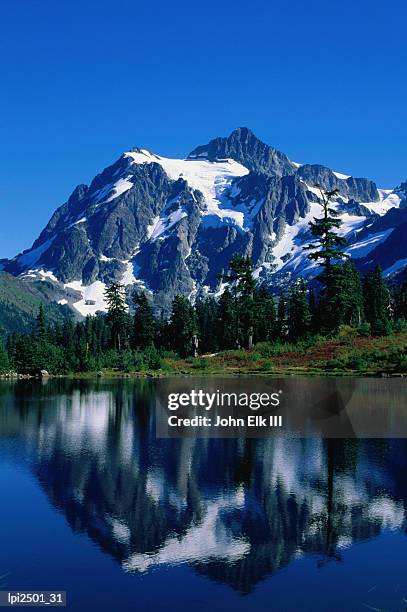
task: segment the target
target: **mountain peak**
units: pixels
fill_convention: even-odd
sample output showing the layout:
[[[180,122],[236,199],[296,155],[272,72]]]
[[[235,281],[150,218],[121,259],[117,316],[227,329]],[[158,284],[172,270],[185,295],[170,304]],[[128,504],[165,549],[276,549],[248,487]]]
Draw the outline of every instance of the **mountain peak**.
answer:
[[[278,177],[295,173],[295,165],[289,160],[287,156],[276,149],[264,143],[247,127],[238,127],[227,137],[219,137],[212,140],[207,144],[199,146],[190,153],[187,159],[206,159],[210,161],[216,161],[222,159],[231,158],[245,166],[248,170]]]
[[[240,139],[243,138],[252,137],[257,138],[251,129],[247,127],[239,127],[234,129],[231,133],[228,138],[230,139],[235,138],[235,137]]]

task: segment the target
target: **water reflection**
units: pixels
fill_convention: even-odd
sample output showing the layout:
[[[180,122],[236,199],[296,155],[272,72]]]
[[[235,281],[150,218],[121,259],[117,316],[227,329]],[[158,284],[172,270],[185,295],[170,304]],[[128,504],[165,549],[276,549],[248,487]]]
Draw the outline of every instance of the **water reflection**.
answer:
[[[18,461],[24,456],[53,505],[62,511],[74,532],[85,532],[99,547],[117,560],[125,572],[146,572],[156,567],[187,563],[211,579],[223,582],[243,593],[251,592],[260,581],[301,556],[312,553],[320,564],[341,561],[343,549],[358,541],[373,538],[388,528],[406,533],[407,485],[407,440],[396,440],[244,439],[155,439],[154,407],[155,381],[143,380],[115,383],[51,381],[47,384],[24,382],[0,385],[0,441],[14,440],[8,450]]]

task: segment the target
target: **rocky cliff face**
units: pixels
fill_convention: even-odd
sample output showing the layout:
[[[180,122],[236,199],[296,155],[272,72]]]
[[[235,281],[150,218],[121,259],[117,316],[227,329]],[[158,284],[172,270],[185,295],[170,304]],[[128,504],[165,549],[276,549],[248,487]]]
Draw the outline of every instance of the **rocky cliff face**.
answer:
[[[113,280],[121,280],[130,290],[135,286],[150,293],[158,310],[168,311],[172,298],[180,293],[192,298],[222,292],[219,275],[227,271],[229,261],[236,252],[252,256],[257,278],[275,289],[299,274],[310,275],[316,272],[303,248],[311,239],[308,222],[321,214],[319,188],[338,191],[335,205],[343,221],[342,230],[349,240],[349,252],[364,269],[373,263],[381,263],[389,274],[399,273],[407,256],[404,241],[397,238],[405,224],[400,212],[406,201],[405,183],[395,190],[381,190],[369,179],[346,176],[319,165],[300,165],[293,162],[284,154],[262,142],[247,128],[239,128],[226,138],[217,138],[191,152],[185,160],[169,159],[142,149],[129,150],[94,179],[89,186],[79,184],[68,199],[54,214],[32,247],[12,260],[1,262],[4,269],[28,282],[43,280],[54,284],[57,301],[72,303],[81,314],[90,314],[105,307],[103,295],[104,287]]]

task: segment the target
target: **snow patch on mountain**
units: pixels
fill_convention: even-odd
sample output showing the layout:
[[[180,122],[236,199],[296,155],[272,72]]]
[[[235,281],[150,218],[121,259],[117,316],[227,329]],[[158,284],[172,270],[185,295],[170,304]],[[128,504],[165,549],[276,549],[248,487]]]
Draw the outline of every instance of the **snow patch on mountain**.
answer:
[[[346,180],[346,179],[350,178],[351,175],[347,175],[339,172],[333,171],[333,174],[338,178],[342,180]]]
[[[390,228],[390,229],[380,232],[373,234],[369,234],[367,238],[363,240],[351,245],[347,248],[345,252],[349,254],[352,258],[356,259],[361,258],[365,256],[371,251],[377,247],[380,243],[385,241],[393,231],[394,228]]]
[[[16,261],[18,266],[22,269],[26,268],[31,268],[38,262],[41,257],[48,249],[52,244],[56,237],[57,236],[53,236],[52,238],[46,241],[38,247],[20,255],[15,257],[12,261]]]
[[[64,285],[65,288],[69,288],[77,291],[82,294],[82,298],[71,305],[84,316],[96,314],[97,311],[107,311],[107,304],[104,295],[106,284],[100,281],[96,281],[89,285],[84,285],[79,281],[72,281]]]
[[[377,202],[362,202],[361,204],[367,208],[372,212],[381,216],[382,216],[392,208],[400,206],[401,199],[395,190],[387,189],[378,189],[380,200]]]
[[[315,241],[310,232],[309,223],[315,219],[321,217],[322,210],[320,202],[311,202],[309,211],[305,216],[300,218],[292,225],[287,224],[281,238],[277,244],[272,250],[273,255],[275,259],[275,271],[285,271],[296,272],[300,270],[309,272],[316,266],[315,262],[309,260],[308,255],[313,250],[307,251],[303,249],[305,245],[311,244]],[[347,235],[356,231],[363,226],[366,218],[358,216],[347,214],[341,215],[342,225],[339,232],[342,235]],[[332,206],[334,209],[339,205],[333,202]]]
[[[386,276],[390,276],[399,272],[405,268],[407,268],[407,258],[406,258],[398,260],[389,267],[383,271],[383,275]]]
[[[150,236],[150,240],[154,241],[161,237],[175,225],[185,217],[188,215],[186,211],[182,206],[169,214],[165,215],[159,217],[156,223],[152,229]]]
[[[132,176],[126,176],[119,179],[114,183],[109,183],[93,193],[92,196],[94,200],[98,205],[107,203],[113,200],[121,195],[133,187],[133,183],[129,180]]]
[[[188,160],[166,158],[152,154],[146,150],[134,152],[128,151],[125,155],[133,159],[133,163],[159,163],[171,180],[184,179],[192,189],[200,191],[203,195],[206,203],[206,209],[203,213],[204,216],[216,215],[227,223],[233,222],[243,228],[244,218],[241,211],[237,211],[229,206],[229,202],[223,196],[232,183],[234,179],[247,175],[249,170],[234,160],[229,159],[213,162],[203,159],[186,159]]]

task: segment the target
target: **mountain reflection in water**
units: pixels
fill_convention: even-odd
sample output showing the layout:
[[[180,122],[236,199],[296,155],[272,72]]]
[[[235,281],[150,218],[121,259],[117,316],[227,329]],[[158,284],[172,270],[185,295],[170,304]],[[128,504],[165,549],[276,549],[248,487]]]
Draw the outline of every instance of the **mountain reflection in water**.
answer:
[[[73,531],[86,533],[104,551],[116,560],[125,572],[142,573],[161,566],[188,564],[198,573],[225,584],[242,593],[252,592],[258,583],[300,557],[311,553],[318,564],[341,560],[344,550],[356,542],[373,538],[385,530],[397,530],[406,534],[407,486],[407,440],[336,440],[275,438],[263,439],[156,439],[154,402],[155,382],[150,380],[113,382],[75,382],[52,380],[45,384],[21,381],[0,386],[0,440],[12,439],[18,442],[9,452],[26,460],[52,504],[62,511]]]

